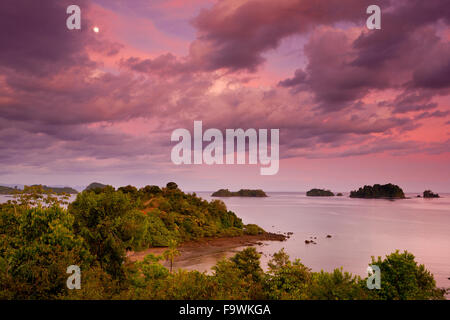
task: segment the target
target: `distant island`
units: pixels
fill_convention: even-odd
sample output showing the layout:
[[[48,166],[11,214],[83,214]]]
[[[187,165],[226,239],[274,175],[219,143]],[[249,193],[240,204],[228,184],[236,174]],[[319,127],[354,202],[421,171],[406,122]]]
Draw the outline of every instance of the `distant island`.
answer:
[[[425,190],[423,193],[423,198],[440,198],[439,194],[435,193],[434,193],[430,190]]]
[[[51,187],[44,185],[33,185],[30,187],[36,187],[41,186],[44,191],[50,191],[56,193],[78,194],[78,191],[70,187]],[[0,194],[13,194],[18,191],[20,191],[20,189],[2,186],[0,186]]]
[[[212,194],[213,197],[267,197],[266,193],[263,190],[259,189],[254,190],[250,189],[240,189],[240,190],[236,192],[232,192],[227,189],[220,189]]]
[[[0,186],[0,194],[6,195],[9,194],[13,194],[16,189],[14,188],[4,186]]]
[[[102,189],[108,186],[106,185],[101,183],[95,182],[94,182],[90,184],[83,190],[89,190]]]
[[[46,191],[50,191],[56,193],[63,193],[74,194],[78,194],[78,191],[70,187],[51,187],[44,185],[32,185],[32,187],[41,186]]]
[[[309,196],[316,196],[323,197],[334,196],[334,193],[329,190],[327,190],[314,188],[306,192],[306,195]]]
[[[360,188],[356,191],[350,191],[350,198],[367,198],[365,199],[374,198],[400,199],[404,199],[405,197],[403,190],[398,186],[390,183],[384,185],[376,184],[372,186],[366,185],[362,188]]]

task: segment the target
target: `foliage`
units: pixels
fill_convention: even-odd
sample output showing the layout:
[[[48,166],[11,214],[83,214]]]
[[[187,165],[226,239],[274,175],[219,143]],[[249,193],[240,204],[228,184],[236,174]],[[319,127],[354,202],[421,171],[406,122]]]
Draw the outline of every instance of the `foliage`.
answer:
[[[436,288],[436,284],[433,275],[426,269],[424,265],[418,265],[413,254],[405,251],[401,254],[398,250],[389,255],[383,260],[379,256],[376,261],[373,256],[371,265],[376,265],[380,267],[381,273],[381,290],[374,290],[373,294],[378,298],[390,300],[408,300],[443,299],[445,291],[441,289]]]
[[[260,265],[259,258],[260,260],[260,254],[255,251],[257,250],[253,247],[248,247],[242,251],[238,252],[235,256],[230,259],[235,265],[242,273],[243,275],[252,277],[252,279],[257,281],[261,279],[263,271]]]
[[[125,260],[125,253],[127,248],[134,249],[142,248],[145,231],[143,221],[145,221],[145,214],[136,208],[128,195],[124,194],[120,191],[116,191],[106,188],[100,194],[93,191],[85,191],[79,194],[74,202],[70,204],[69,211],[74,215],[74,231],[84,238],[89,247],[91,254],[95,256],[103,269],[104,269],[115,278],[120,277],[124,274],[122,265]]]
[[[186,194],[173,185],[168,188],[158,189],[153,186],[148,186],[140,190],[141,210],[146,213],[151,222],[149,227],[157,225],[158,227],[152,228],[160,234],[152,239],[152,246],[168,245],[169,240],[173,239],[179,242],[197,239],[204,237],[233,236],[243,235],[244,231],[244,226],[241,220],[233,212],[228,211],[224,203],[220,200],[216,200],[209,202],[202,199],[193,194]],[[152,236],[157,232],[151,232]]]
[[[359,276],[353,276],[351,273],[345,272],[341,269],[335,269],[333,272],[329,273],[322,271],[317,273],[313,273],[312,276],[311,283],[308,289],[308,299],[315,300],[355,300],[368,299],[369,290],[367,289],[366,284]]]
[[[259,235],[264,233],[265,232],[262,228],[255,224],[248,224],[244,226],[244,233],[250,235]]]
[[[310,190],[305,194],[308,196],[334,196],[334,193],[329,190],[319,189],[315,188]]]
[[[293,262],[291,262],[283,247],[279,252],[273,254],[273,258],[269,261],[268,265],[269,269],[265,276],[265,289],[268,299],[302,299],[306,298],[308,293],[307,290],[312,276],[310,272],[310,269],[303,265],[298,259]]]
[[[175,257],[180,255],[180,253],[177,249],[177,242],[173,239],[169,241],[169,245],[167,250],[163,253],[163,257],[170,262],[170,273],[172,273],[173,268],[173,264]]]
[[[2,206],[0,213],[0,230],[1,234],[0,253],[0,280],[1,286],[0,297],[14,299],[53,299],[66,291],[67,267],[73,264],[85,267],[92,261],[83,238],[73,233],[73,217],[64,209],[58,206],[45,207],[38,205],[34,207],[7,205]]]
[[[151,197],[152,196],[157,195],[162,193],[162,191],[158,186],[152,185],[147,185],[139,190],[140,195],[144,198],[147,199]]]
[[[423,193],[423,197],[426,198],[437,198],[441,197],[438,195],[440,194],[434,193],[430,190],[425,190]]]
[[[169,182],[168,184],[167,182],[166,189],[170,190],[174,190],[178,189],[178,185],[174,182]]]
[[[267,197],[267,195],[263,190],[259,189],[254,190],[250,189],[240,189],[240,190],[236,192],[232,192],[227,189],[220,189],[212,194],[213,197]]]
[[[404,191],[398,186],[390,183],[384,185],[376,184],[372,186],[365,185],[363,188],[360,188],[356,191],[351,191],[350,196],[352,198],[386,198],[393,199],[398,198],[402,199],[405,198]]]

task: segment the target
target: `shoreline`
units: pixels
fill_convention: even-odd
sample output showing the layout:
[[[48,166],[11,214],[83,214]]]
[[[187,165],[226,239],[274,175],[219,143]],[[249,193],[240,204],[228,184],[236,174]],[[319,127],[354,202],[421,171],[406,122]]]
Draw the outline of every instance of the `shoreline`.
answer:
[[[289,237],[283,234],[267,232],[259,235],[245,235],[233,237],[202,238],[197,240],[191,240],[181,243],[179,247],[177,248],[180,254],[175,260],[177,264],[204,256],[209,256],[219,254],[223,254],[239,247],[246,247],[259,245],[263,244],[262,241],[286,241]],[[138,252],[130,251],[127,252],[127,257],[129,261],[134,262],[143,260],[147,254],[161,255],[168,247],[152,247]],[[166,265],[166,261],[162,261],[162,265]]]

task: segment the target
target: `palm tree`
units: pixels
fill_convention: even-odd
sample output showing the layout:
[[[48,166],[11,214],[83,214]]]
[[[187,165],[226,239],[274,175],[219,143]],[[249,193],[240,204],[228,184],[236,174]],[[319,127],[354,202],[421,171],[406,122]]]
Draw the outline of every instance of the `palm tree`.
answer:
[[[180,255],[180,253],[177,249],[177,241],[172,239],[170,240],[169,241],[168,250],[164,251],[163,256],[166,260],[170,261],[170,273],[172,273],[173,266],[173,262],[175,257]]]

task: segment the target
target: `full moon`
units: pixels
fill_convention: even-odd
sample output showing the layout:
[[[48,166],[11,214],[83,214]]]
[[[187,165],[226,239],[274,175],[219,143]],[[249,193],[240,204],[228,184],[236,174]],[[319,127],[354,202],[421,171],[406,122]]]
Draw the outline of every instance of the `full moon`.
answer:
[[[98,27],[94,27],[93,30],[96,34],[97,33],[99,32],[99,28]]]

